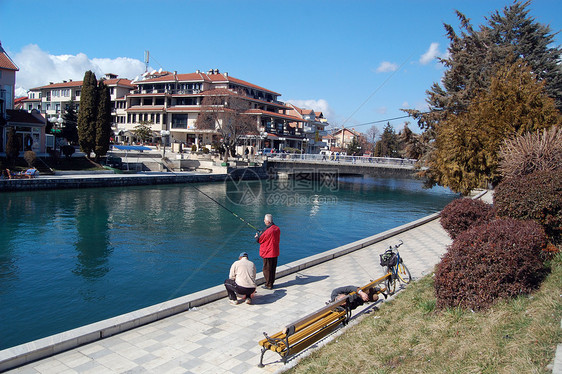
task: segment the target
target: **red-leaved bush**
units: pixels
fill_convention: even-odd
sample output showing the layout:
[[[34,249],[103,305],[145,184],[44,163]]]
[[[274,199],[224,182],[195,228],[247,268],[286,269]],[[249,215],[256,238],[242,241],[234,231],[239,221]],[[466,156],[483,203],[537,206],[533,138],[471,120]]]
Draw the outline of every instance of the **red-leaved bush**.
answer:
[[[562,236],[562,168],[556,170],[538,171],[527,175],[508,178],[502,181],[496,188],[494,192],[494,205],[499,216],[533,220],[541,224],[544,228],[548,236],[555,242],[560,241]]]
[[[467,198],[463,198],[461,199],[453,200],[441,211],[440,222],[442,226],[448,233],[451,238],[454,239],[461,233],[465,231],[472,226],[481,224],[486,222],[493,218],[494,214],[492,206],[480,200],[474,200]]]
[[[484,224],[473,227],[458,235],[437,267],[435,275],[435,291],[438,308],[455,307],[469,308],[475,310],[489,307],[497,300],[528,293],[539,286],[546,273],[541,256],[541,250],[546,244],[547,238],[541,226],[533,221],[524,221],[507,218],[494,220]]]

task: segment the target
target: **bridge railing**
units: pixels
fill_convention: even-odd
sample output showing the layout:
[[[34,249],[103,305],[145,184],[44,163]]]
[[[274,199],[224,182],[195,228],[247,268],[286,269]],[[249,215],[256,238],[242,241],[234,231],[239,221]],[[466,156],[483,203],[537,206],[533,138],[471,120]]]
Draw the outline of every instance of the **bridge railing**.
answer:
[[[386,157],[377,157],[355,156],[340,155],[304,154],[290,154],[279,153],[275,154],[267,155],[267,158],[273,161],[307,162],[345,163],[354,164],[377,165],[391,165],[395,166],[399,165],[410,166],[414,166],[417,160],[413,159],[392,158]]]

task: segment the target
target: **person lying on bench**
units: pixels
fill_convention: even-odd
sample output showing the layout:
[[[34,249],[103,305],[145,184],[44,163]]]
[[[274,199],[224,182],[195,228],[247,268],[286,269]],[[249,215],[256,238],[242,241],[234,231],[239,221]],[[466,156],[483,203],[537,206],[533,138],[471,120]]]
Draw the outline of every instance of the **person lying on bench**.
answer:
[[[229,279],[225,280],[224,284],[228,294],[230,303],[235,305],[244,300],[248,304],[252,304],[252,296],[255,292],[256,288],[255,277],[256,279],[256,268],[253,262],[248,259],[248,254],[245,252],[240,253],[238,261],[234,262],[231,267],[229,275]],[[242,295],[242,299],[238,301],[237,294]]]
[[[379,290],[375,287],[372,287],[367,290],[367,292],[363,291],[360,287],[349,285],[351,286],[346,286],[337,288],[332,291],[331,296],[330,303],[345,298],[349,297],[348,301],[344,305],[348,303],[351,311],[362,305],[366,302],[372,301],[373,302],[378,300],[378,294]],[[354,292],[355,294],[348,296]]]

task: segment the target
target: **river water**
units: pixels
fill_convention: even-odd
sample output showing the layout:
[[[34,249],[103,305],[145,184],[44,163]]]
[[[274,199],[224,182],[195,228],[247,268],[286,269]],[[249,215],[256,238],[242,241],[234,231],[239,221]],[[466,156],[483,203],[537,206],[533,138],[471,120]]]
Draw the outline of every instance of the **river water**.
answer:
[[[279,264],[287,263],[379,233],[438,211],[458,196],[443,188],[423,189],[420,181],[408,179],[378,179],[355,177],[341,177],[336,180],[309,181],[251,181],[219,183],[1,193],[0,258],[0,350],[168,300],[223,283],[231,264],[241,251],[247,251],[260,272],[261,266],[253,228],[216,203],[223,205],[253,226],[263,228],[263,215],[270,212],[281,229],[281,253]]]

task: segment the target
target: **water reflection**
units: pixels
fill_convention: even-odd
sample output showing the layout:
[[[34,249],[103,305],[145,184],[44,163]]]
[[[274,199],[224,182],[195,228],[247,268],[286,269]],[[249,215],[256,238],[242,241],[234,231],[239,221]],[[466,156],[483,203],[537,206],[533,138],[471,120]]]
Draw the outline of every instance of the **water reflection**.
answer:
[[[113,251],[109,238],[109,214],[107,206],[107,200],[94,199],[91,195],[87,195],[76,202],[76,218],[77,240],[74,244],[77,252],[77,264],[72,272],[85,278],[89,279],[102,277],[110,271],[108,263],[108,259]]]

